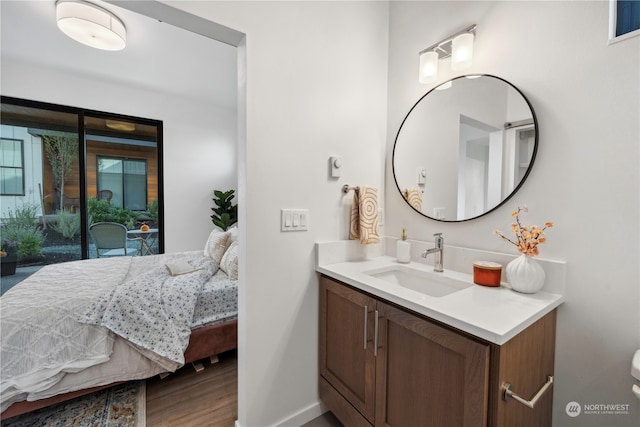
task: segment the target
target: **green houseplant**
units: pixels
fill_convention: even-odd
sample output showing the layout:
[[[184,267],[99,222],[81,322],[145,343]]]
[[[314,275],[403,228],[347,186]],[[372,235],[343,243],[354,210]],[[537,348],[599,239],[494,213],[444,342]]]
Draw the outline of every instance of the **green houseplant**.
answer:
[[[130,230],[134,228],[135,221],[138,219],[138,214],[130,209],[112,206],[105,200],[99,200],[94,197],[92,197],[87,200],[88,214],[90,224],[101,222],[115,222],[125,225]]]
[[[224,192],[218,190],[214,190],[214,196],[213,200],[217,207],[210,209],[214,212],[211,216],[213,224],[225,231],[231,226],[237,222],[237,204],[233,204],[232,200],[234,197],[235,190],[231,190]]]

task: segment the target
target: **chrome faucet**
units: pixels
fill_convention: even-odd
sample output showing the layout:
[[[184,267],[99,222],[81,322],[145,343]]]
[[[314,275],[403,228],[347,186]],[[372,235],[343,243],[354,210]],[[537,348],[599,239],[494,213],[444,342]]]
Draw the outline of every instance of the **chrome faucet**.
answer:
[[[424,250],[422,253],[422,257],[425,258],[430,254],[433,253],[435,254],[434,267],[434,272],[443,272],[443,258],[444,238],[442,237],[442,233],[435,233],[434,236],[436,237],[435,242],[435,247],[430,249]]]

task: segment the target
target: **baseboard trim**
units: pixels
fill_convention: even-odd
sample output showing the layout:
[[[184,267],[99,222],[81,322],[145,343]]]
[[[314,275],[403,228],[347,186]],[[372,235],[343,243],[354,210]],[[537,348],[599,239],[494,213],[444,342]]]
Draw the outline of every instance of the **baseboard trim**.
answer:
[[[320,416],[329,410],[321,401],[308,406],[297,412],[271,425],[271,427],[299,427],[307,423]],[[237,419],[235,422],[235,427],[243,427]]]
[[[284,419],[279,421],[274,424],[275,427],[299,427],[320,416],[328,410],[320,401],[317,402],[306,407]]]

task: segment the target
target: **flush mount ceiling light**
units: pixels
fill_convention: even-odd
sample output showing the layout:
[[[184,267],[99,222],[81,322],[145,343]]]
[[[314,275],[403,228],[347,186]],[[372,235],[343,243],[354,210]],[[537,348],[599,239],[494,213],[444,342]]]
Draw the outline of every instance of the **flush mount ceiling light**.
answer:
[[[420,83],[430,83],[436,80],[438,72],[438,60],[451,57],[451,68],[454,70],[459,70],[467,68],[472,64],[473,52],[473,44],[477,25],[474,24],[438,42],[419,52],[420,61],[419,76]]]
[[[78,0],[57,0],[56,7],[57,24],[61,31],[71,38],[79,42],[94,48],[113,51],[122,50],[126,45],[126,30],[124,25],[120,19],[110,12],[94,4]]]

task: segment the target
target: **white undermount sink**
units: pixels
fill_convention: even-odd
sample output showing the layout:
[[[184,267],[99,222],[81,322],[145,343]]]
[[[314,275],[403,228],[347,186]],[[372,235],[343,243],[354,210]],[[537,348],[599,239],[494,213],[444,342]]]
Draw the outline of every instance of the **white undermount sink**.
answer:
[[[443,273],[422,271],[411,267],[400,265],[394,265],[364,272],[364,274],[377,278],[392,284],[396,285],[433,297],[440,297],[445,296],[472,286],[472,283],[448,277]]]

